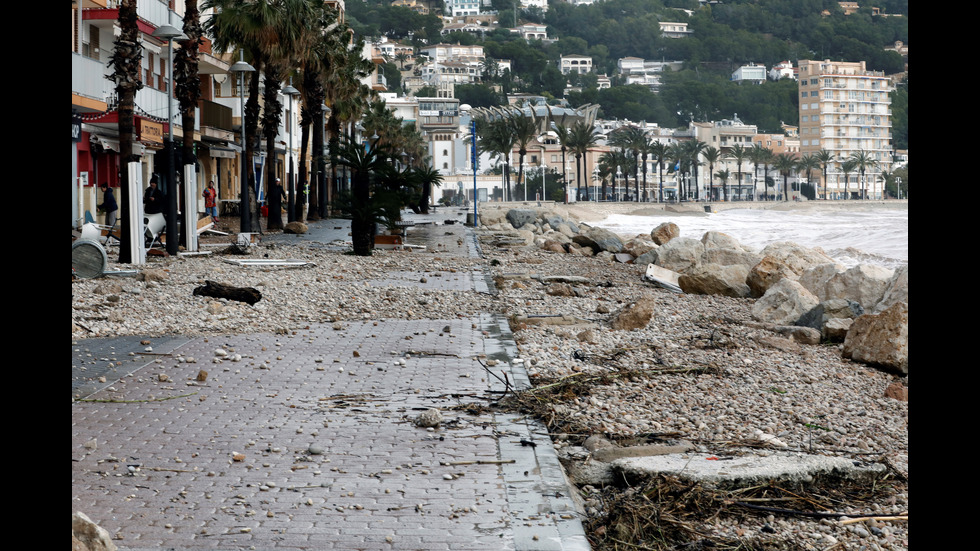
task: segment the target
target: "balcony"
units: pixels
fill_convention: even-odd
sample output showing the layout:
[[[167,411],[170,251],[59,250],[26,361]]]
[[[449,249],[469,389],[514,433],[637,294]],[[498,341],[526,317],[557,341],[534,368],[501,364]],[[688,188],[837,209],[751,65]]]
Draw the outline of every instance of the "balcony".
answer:
[[[100,62],[72,52],[72,93],[84,102],[83,108],[87,108],[93,111],[104,111],[106,107],[106,100],[113,91],[114,85],[105,76],[109,70]]]

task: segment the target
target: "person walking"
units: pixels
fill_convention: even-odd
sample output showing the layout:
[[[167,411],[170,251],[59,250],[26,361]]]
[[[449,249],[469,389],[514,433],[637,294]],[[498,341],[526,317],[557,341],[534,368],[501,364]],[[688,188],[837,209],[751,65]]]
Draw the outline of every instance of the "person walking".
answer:
[[[112,227],[116,222],[118,207],[115,197],[107,182],[103,182],[100,186],[103,194],[103,202],[97,205],[97,208],[105,213],[105,225]]]
[[[218,213],[216,203],[216,192],[214,182],[210,181],[206,189],[204,190],[203,195],[205,202],[205,208],[206,214],[210,215],[214,225],[217,226],[219,222]]]

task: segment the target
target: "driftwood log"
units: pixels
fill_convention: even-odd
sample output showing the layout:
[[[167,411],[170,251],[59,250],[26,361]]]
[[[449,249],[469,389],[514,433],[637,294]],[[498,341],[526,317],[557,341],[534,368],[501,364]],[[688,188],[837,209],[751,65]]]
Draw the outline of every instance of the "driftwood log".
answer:
[[[257,289],[249,287],[235,287],[212,281],[206,280],[205,285],[196,287],[193,292],[193,296],[205,296],[215,298],[221,298],[243,302],[253,305],[262,299],[262,295]]]

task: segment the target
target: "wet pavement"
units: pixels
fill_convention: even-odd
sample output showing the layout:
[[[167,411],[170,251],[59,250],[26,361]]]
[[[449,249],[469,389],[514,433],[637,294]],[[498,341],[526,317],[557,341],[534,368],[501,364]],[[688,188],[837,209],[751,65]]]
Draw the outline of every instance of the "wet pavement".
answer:
[[[474,317],[421,320],[354,321],[341,326],[315,325],[288,335],[258,334],[186,339],[114,339],[73,343],[73,398],[86,394],[91,401],[72,402],[72,511],[82,511],[113,534],[122,549],[589,549],[549,436],[541,424],[515,413],[504,413],[491,407],[506,391],[503,381],[522,389],[530,383],[520,364],[511,361],[518,353],[504,316],[489,313]],[[433,223],[410,227],[407,240],[451,254],[479,254],[471,230],[442,222],[458,214],[440,209]],[[486,275],[461,273],[427,280],[424,285],[489,293]],[[346,237],[342,224],[326,220],[311,233],[331,242]],[[439,408],[443,419],[436,428],[417,427],[413,420],[430,408]],[[393,285],[421,284],[416,277],[393,271],[383,283]],[[106,378],[106,382],[76,389],[75,379]]]

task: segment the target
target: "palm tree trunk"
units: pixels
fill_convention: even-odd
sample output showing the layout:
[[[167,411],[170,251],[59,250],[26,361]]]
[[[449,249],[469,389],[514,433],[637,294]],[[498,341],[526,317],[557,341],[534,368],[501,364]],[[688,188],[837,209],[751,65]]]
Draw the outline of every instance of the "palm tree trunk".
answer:
[[[143,86],[140,77],[140,63],[142,47],[139,41],[139,33],[136,0],[123,0],[119,6],[118,19],[121,33],[115,42],[111,62],[113,69],[111,77],[115,82],[118,99],[118,128],[120,140],[121,181],[120,228],[120,263],[131,263],[133,259],[131,253],[132,244],[129,235],[130,213],[129,206],[130,200],[128,163],[140,160],[133,152],[135,93]]]

